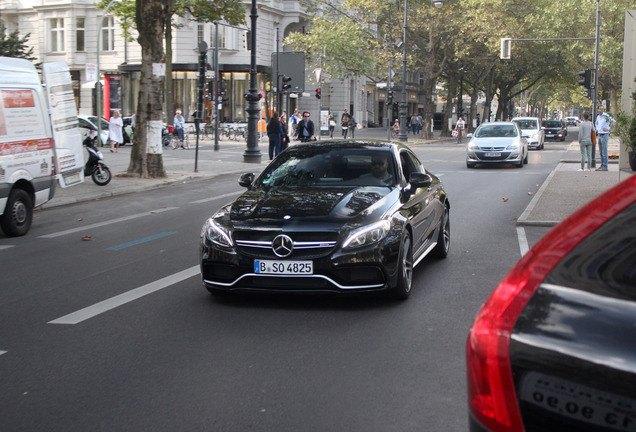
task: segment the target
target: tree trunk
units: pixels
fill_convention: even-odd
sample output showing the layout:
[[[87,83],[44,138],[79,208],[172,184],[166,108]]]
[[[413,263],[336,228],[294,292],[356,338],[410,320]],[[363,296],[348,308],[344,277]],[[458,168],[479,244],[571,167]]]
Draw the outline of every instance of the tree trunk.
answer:
[[[166,122],[168,125],[172,126],[174,122],[174,116],[175,112],[174,103],[172,69],[172,33],[171,29],[172,19],[170,14],[166,23],[165,32],[166,54],[166,74],[165,81],[166,103],[166,107],[165,112],[167,117]],[[185,116],[185,109],[183,112]]]
[[[452,119],[453,112],[453,108],[455,105],[455,97],[458,93],[457,87],[458,83],[457,77],[454,73],[448,76],[447,87],[446,101],[445,106],[446,104],[445,112],[443,120],[441,136],[446,137],[450,136],[451,134],[449,127],[449,119]]]
[[[136,20],[139,33],[139,42],[142,49],[142,57],[140,87],[138,98],[138,113],[135,140],[132,150],[130,163],[127,171],[129,175],[137,175],[143,178],[158,178],[166,176],[162,157],[163,149],[161,135],[163,123],[162,118],[162,112],[164,96],[165,60],[163,45],[164,28],[167,16],[172,9],[172,0],[136,0]]]

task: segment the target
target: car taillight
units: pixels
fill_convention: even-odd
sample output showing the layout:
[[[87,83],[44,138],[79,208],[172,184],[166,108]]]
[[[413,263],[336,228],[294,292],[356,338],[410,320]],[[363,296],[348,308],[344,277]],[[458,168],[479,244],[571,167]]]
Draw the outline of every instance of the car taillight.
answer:
[[[612,217],[636,201],[636,176],[633,176],[586,205],[548,233],[521,259],[499,285],[478,313],[469,333],[467,344],[467,372],[469,409],[476,420],[489,430],[495,432],[520,432],[524,429],[513,380],[509,351],[511,334],[515,323],[521,312],[540,284],[554,267],[579,243]]]

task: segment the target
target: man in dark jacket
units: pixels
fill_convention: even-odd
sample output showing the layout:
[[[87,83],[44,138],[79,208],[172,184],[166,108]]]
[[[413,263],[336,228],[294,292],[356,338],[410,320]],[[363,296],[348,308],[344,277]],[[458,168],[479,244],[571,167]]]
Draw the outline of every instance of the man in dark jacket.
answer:
[[[296,137],[302,142],[315,141],[314,132],[314,124],[312,120],[310,120],[310,113],[306,111],[303,114],[303,118],[298,124],[296,130]]]

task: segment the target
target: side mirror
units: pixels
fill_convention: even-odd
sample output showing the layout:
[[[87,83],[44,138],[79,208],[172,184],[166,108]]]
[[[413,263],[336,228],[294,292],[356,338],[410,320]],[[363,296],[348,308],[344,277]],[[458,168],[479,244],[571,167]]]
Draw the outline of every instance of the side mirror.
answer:
[[[415,172],[410,174],[409,180],[409,184],[411,185],[413,190],[418,188],[427,187],[432,184],[432,178],[430,175],[423,173]]]
[[[467,138],[472,138],[473,136],[472,132],[471,134],[470,132],[468,135],[467,133]]]
[[[240,176],[239,181],[239,185],[246,188],[250,187],[253,182],[255,177],[253,173],[245,173]]]

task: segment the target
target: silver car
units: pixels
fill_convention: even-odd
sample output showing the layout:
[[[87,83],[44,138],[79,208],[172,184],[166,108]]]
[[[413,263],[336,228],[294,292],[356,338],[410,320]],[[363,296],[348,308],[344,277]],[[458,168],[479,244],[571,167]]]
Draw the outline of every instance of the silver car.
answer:
[[[477,129],[474,134],[468,134],[470,140],[466,148],[466,164],[468,168],[474,168],[476,164],[507,163],[513,164],[519,168],[528,163],[528,143],[527,139],[523,137],[520,129],[516,123],[512,122],[493,122],[491,123],[482,123]]]
[[[545,128],[542,127],[540,119],[536,117],[516,117],[511,120],[518,125],[522,132],[522,136],[527,138],[529,148],[544,149],[545,135]]]

